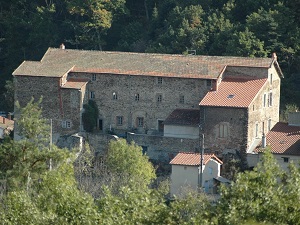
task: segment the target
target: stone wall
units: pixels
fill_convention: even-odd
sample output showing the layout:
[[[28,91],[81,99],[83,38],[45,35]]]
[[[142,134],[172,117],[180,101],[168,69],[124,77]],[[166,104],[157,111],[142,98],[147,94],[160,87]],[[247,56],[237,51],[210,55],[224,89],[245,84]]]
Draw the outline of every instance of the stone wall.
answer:
[[[197,108],[200,101],[211,87],[206,87],[206,80],[196,79],[163,77],[161,85],[158,80],[158,77],[146,76],[139,76],[104,74],[95,74],[96,80],[92,80],[93,74],[85,73],[70,73],[68,77],[74,77],[87,78],[91,80],[88,85],[86,95],[90,95],[92,91],[95,96],[95,100],[99,108],[100,116],[99,116],[102,121],[104,131],[111,130],[118,130],[119,134],[126,131],[131,131],[145,133],[149,130],[158,130],[158,120],[165,120],[172,111],[177,108],[189,108],[187,109]],[[144,118],[144,124],[142,128],[138,128],[137,121],[138,116]],[[123,125],[118,125],[116,117],[123,117]],[[180,103],[180,96],[184,96],[184,103]],[[161,102],[157,102],[159,94],[162,97]]]
[[[199,151],[199,139],[190,139],[176,138],[160,136],[145,135],[143,134],[128,133],[127,138],[128,142],[134,141],[138,145],[143,147],[143,149],[149,157],[151,159],[167,163],[169,163],[172,158],[179,152],[192,152]]]

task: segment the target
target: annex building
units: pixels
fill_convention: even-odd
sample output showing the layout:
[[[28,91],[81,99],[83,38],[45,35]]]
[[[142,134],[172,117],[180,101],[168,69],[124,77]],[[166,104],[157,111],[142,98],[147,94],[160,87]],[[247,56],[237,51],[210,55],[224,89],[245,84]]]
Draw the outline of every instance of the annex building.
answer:
[[[60,143],[61,139],[75,134],[87,138],[96,151],[102,152],[112,134],[125,138],[129,141],[134,141],[141,146],[151,159],[168,162],[180,151],[197,152],[201,142],[200,138],[204,132],[204,147],[206,153],[213,153],[222,160],[224,154],[230,153],[235,154],[246,164],[246,153],[259,143],[263,134],[268,132],[279,120],[280,80],[283,76],[277,61],[276,53],[270,58],[248,58],[244,57],[177,55],[141,53],[91,51],[60,48],[49,48],[40,61],[24,61],[13,73],[15,85],[15,100],[19,101],[21,106],[26,104],[32,97],[38,99],[43,96],[42,106],[45,118],[52,119],[53,141]],[[83,106],[89,100],[94,100],[98,106],[99,112],[96,129],[91,133],[86,133],[83,128],[82,118]]]

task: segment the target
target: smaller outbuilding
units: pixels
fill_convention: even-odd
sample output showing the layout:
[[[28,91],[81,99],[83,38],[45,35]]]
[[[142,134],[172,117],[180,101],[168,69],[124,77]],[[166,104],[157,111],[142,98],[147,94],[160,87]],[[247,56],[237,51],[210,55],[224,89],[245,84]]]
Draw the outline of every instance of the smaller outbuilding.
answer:
[[[200,169],[201,153],[181,152],[176,155],[170,163],[172,165],[171,184],[171,188],[170,192],[172,196],[176,195],[176,197],[187,190],[191,190],[197,191],[200,181]],[[217,193],[217,188],[219,183],[230,183],[230,181],[220,176],[221,166],[223,162],[213,154],[203,154],[203,162],[202,171],[203,169],[202,178],[202,186],[205,193],[213,194]]]
[[[258,145],[256,149],[257,155],[257,163],[262,156],[261,155],[264,151],[266,147],[269,147],[275,158],[281,167],[283,169],[287,171],[289,163],[292,162],[299,166],[300,160],[300,112],[289,113],[289,122],[287,123],[282,122],[278,122],[266,135],[265,139]]]

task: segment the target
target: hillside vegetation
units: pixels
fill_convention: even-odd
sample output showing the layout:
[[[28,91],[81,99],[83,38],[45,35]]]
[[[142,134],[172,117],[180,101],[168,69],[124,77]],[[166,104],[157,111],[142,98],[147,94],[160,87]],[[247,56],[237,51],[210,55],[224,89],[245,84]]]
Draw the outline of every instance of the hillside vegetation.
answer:
[[[40,60],[48,47],[58,47],[62,42],[68,48],[122,51],[172,53],[183,54],[194,51],[198,55],[223,55],[257,57],[270,57],[272,52],[276,52],[281,67],[285,76],[282,87],[282,109],[287,104],[294,104],[300,106],[300,37],[300,0],[294,0],[189,0],[142,0],[138,1],[130,0],[91,0],[87,1],[75,0],[13,0],[0,2],[0,94],[5,96],[6,101],[1,101],[1,109],[12,110],[12,86],[9,82],[4,89],[6,81],[12,79],[11,73],[24,60]]]

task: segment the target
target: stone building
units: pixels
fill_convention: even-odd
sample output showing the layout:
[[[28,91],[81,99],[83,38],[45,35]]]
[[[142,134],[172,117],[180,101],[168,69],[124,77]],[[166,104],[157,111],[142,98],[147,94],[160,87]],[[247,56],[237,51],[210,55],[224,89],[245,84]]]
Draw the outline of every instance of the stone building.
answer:
[[[24,61],[13,73],[15,84],[15,98],[22,105],[26,104],[33,96],[36,100],[43,95],[43,102],[44,116],[53,120],[53,132],[54,142],[59,140],[59,137],[77,133],[87,136],[96,150],[100,151],[104,149],[110,134],[114,134],[135,142],[140,145],[150,158],[167,162],[183,149],[190,152],[199,151],[200,141],[198,137],[200,132],[204,132],[205,136],[204,144],[206,151],[215,153],[222,158],[223,151],[232,151],[244,155],[258,138],[278,121],[281,72],[275,54],[270,58],[258,58],[176,55],[118,52],[91,51],[49,48],[40,61]],[[83,105],[90,99],[95,100],[99,110],[99,117],[97,121],[97,129],[91,134],[85,133],[82,124]]]

